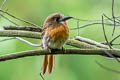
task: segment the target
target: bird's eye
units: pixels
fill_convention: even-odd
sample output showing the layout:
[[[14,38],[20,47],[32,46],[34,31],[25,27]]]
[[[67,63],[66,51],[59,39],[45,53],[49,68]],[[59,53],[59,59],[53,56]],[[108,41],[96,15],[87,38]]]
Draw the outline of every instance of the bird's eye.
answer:
[[[54,22],[59,22],[59,19],[61,18],[56,17],[52,20],[54,20]]]

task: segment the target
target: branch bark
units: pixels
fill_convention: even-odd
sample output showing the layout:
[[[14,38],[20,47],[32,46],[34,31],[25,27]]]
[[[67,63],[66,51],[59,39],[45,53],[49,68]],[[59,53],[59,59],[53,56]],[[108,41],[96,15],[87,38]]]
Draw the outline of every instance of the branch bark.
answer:
[[[101,44],[98,42],[91,40],[87,38],[82,38],[84,37],[76,36],[78,37],[71,38],[67,40],[66,44],[72,46],[79,48],[85,49],[89,49],[87,48],[91,49],[106,48],[107,50],[108,46]],[[26,31],[16,30],[0,30],[0,36],[3,37],[25,37],[30,38],[41,39],[41,33],[37,32]]]
[[[120,51],[119,49],[109,50],[107,45],[102,44],[98,42],[91,40],[87,38],[79,37],[81,36],[78,36],[71,38],[67,40],[66,45],[70,45],[71,46],[79,48],[77,49],[66,49],[64,53],[62,50],[58,50],[53,52],[52,53],[56,55],[59,54],[73,54],[88,55],[99,55],[108,56],[108,54],[106,54],[106,51],[114,55],[115,56],[120,58]],[[0,30],[0,36],[3,37],[25,37],[30,38],[41,39],[41,33],[39,32],[24,31],[18,30]],[[50,50],[29,50],[31,51],[16,52],[18,53],[3,55],[4,56],[0,56],[0,61],[4,61],[18,58],[30,56],[42,55],[51,54],[49,51]]]
[[[22,37],[33,38],[40,39],[41,37],[41,33],[28,31],[14,30],[0,30],[0,36],[3,37]]]
[[[15,59],[24,57],[33,56],[45,55],[50,54],[59,55],[57,54],[62,54],[66,55],[64,54],[71,55],[69,54],[80,55],[99,55],[106,56],[108,55],[104,52],[106,51],[111,53],[115,56],[119,58],[120,58],[120,50],[118,49],[113,50],[109,49],[96,49],[98,50],[94,49],[78,49],[73,48],[69,49],[65,49],[64,53],[63,50],[54,50],[54,52],[50,53],[50,51],[48,50],[40,50],[42,49],[37,50],[33,50],[20,52],[15,53],[11,54],[7,54],[7,55],[0,56],[0,62],[3,61]]]
[[[11,26],[4,26],[3,28],[6,30],[17,30],[30,31],[37,32],[41,32],[43,30],[39,27],[29,26],[13,26],[9,25]]]

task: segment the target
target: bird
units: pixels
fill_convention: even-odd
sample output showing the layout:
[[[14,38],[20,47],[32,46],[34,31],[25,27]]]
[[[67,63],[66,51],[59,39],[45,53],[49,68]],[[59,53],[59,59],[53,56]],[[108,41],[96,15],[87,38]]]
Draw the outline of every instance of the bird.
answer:
[[[63,47],[63,46],[67,40],[69,36],[69,29],[66,21],[72,18],[71,16],[64,16],[63,14],[57,13],[52,13],[54,14],[50,14],[45,20],[43,25],[41,37],[42,41],[41,40],[42,44],[42,48],[45,49],[51,50],[54,49],[62,49]],[[41,73],[44,75],[46,72],[47,69],[48,73],[49,74],[52,72],[55,65],[54,66],[55,60],[55,55],[51,54],[47,54],[49,55],[44,55],[43,57],[43,61],[41,69]]]

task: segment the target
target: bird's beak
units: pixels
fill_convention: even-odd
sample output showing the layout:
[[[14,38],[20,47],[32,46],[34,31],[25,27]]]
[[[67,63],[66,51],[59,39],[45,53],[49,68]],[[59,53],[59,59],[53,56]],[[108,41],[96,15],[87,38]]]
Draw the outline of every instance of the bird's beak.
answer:
[[[69,16],[65,16],[59,21],[65,21],[70,19],[74,17]]]

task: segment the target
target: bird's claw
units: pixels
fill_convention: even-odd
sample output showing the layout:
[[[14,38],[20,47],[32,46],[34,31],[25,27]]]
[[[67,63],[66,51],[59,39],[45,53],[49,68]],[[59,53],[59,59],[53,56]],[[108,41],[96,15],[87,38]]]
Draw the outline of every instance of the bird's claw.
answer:
[[[65,55],[66,51],[64,47],[62,47],[62,50]]]

